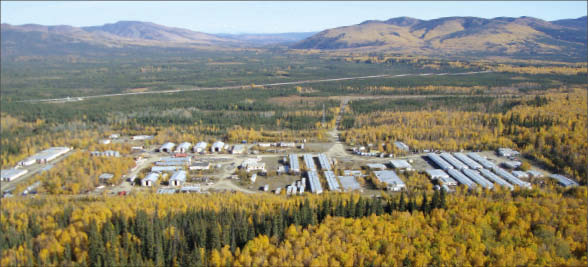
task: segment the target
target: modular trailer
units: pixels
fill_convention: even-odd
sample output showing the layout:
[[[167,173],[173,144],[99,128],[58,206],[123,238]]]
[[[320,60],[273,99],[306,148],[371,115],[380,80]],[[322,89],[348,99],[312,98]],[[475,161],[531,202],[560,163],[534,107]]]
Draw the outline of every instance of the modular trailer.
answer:
[[[471,152],[466,155],[471,158],[483,166],[484,168],[491,169],[496,165],[478,154],[474,152]]]
[[[435,163],[439,168],[445,171],[450,170],[448,169],[453,169],[453,166],[444,160],[436,154],[432,153],[428,153],[427,155],[429,159]]]
[[[462,172],[482,187],[491,189],[495,186],[492,183],[483,177],[476,171],[468,169],[464,169]]]
[[[457,152],[458,153],[453,153],[454,156],[462,162],[466,164],[470,169],[478,170],[483,168],[483,166],[478,163],[467,156],[465,154]]]
[[[327,185],[328,185],[330,191],[341,191],[340,188],[339,184],[336,179],[335,173],[332,171],[324,171],[324,175],[327,181]]]
[[[489,170],[485,169],[481,169],[480,172],[483,176],[496,183],[502,186],[508,187],[511,191],[512,189],[513,191],[514,187],[506,181],[501,178],[493,173]]]
[[[463,174],[459,171],[454,169],[451,169],[447,170],[448,174],[460,183],[465,185],[469,188],[475,188],[476,186],[476,184]]]

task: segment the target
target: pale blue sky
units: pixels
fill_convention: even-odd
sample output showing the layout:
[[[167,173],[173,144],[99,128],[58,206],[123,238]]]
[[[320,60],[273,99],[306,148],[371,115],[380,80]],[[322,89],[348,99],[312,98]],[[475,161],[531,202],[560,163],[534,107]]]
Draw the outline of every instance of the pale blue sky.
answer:
[[[553,20],[586,16],[587,5],[586,1],[561,2],[547,2],[543,1],[533,2],[499,2],[495,1],[477,2],[427,2],[421,1],[405,2],[253,2],[76,2],[13,2],[1,1],[1,22],[17,25],[31,23],[50,25],[93,26],[124,20],[148,21],[168,26],[180,27],[210,33],[263,33],[319,31],[329,28],[350,25],[373,19],[384,20],[395,17],[406,16],[422,19],[430,19],[451,16],[473,16],[487,18],[505,16],[509,17],[530,16],[548,20]]]

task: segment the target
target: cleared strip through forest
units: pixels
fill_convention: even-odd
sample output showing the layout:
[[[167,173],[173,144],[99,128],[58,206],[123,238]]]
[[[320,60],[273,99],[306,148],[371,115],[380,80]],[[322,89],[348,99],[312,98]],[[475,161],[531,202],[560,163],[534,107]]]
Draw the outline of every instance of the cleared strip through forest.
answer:
[[[159,94],[176,93],[192,91],[211,90],[218,90],[235,89],[252,87],[252,85],[237,85],[233,86],[211,87],[198,87],[186,89],[180,89],[157,91],[134,92],[85,96],[60,98],[44,99],[23,100],[17,102],[27,102],[32,103],[51,102],[78,101],[93,98],[99,98],[121,96],[153,94]],[[287,82],[263,84],[257,84],[254,86],[261,86],[265,87],[291,85],[317,83],[339,81],[364,79],[383,78],[408,77],[409,76],[430,76],[435,75],[439,76],[450,75],[470,75],[493,72],[491,71],[479,71],[479,72],[447,73],[441,73],[433,74],[435,73],[413,74],[399,74],[393,75],[387,74],[366,76],[337,78],[313,80],[307,80]]]

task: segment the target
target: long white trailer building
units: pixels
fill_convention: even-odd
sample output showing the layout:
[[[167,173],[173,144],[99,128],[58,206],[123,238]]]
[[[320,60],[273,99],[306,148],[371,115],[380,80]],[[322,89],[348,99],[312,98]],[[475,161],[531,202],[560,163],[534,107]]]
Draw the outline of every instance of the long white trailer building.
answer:
[[[463,172],[464,174],[481,186],[485,188],[489,188],[490,189],[494,188],[494,185],[489,181],[483,177],[476,171],[468,169],[464,169]]]
[[[317,194],[321,194],[323,191],[319,178],[318,173],[315,171],[308,171],[307,174],[308,175],[311,192]]]
[[[476,184],[463,174],[459,171],[454,169],[448,169],[447,172],[448,174],[460,183],[465,185],[469,188],[475,188],[476,186]]]
[[[11,181],[20,177],[24,175],[29,171],[25,169],[7,169],[5,170],[1,170],[0,172],[1,180],[4,181]]]
[[[471,152],[466,155],[476,161],[484,167],[484,168],[491,169],[495,166],[495,164],[489,161],[478,154],[473,152]]]
[[[36,154],[18,163],[18,165],[26,166],[29,165],[36,163],[48,163],[48,162],[53,160],[60,156],[65,154],[70,151],[71,151],[71,148],[67,147],[51,147]]]
[[[307,170],[314,171],[316,171],[317,170],[313,158],[311,154],[304,154],[303,157]]]
[[[454,167],[438,155],[434,153],[428,153],[427,155],[429,159],[435,163],[439,168],[445,171],[446,171],[449,169],[453,169]]]
[[[332,171],[325,171],[323,172],[325,177],[330,191],[341,191],[339,184],[336,179],[335,173]]]
[[[511,184],[506,181],[493,173],[489,170],[485,169],[480,169],[480,172],[483,176],[496,183],[499,185],[507,187],[511,190],[515,189],[514,188]]]
[[[449,163],[453,166],[456,168],[454,169],[461,170],[469,168],[466,165],[454,157],[449,153],[441,153],[440,156]]]
[[[318,155],[319,163],[321,167],[321,169],[328,171],[330,171],[332,170],[330,162],[328,158],[325,154],[322,153]]]
[[[300,168],[299,164],[298,155],[296,154],[289,154],[289,164],[290,168],[289,171],[294,174],[296,174],[300,173]]]
[[[457,152],[458,153],[453,153],[454,157],[456,158],[467,165],[470,169],[477,170],[481,169],[484,167],[478,163],[467,156],[465,154]]]
[[[531,188],[531,184],[527,182],[525,182],[521,180],[509,173],[505,170],[495,165],[492,169],[497,175],[508,181],[512,184],[521,187]]]

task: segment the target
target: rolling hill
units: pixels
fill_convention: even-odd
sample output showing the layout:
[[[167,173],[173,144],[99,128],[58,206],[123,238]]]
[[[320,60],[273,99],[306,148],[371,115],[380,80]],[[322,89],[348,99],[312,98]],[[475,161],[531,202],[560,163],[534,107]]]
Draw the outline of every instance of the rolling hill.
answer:
[[[511,18],[505,17],[490,19],[471,17],[451,17],[428,20],[422,20],[406,17],[400,17],[383,21],[371,20],[355,25],[326,30],[290,46],[295,49],[349,50],[358,51],[382,51],[404,53],[444,55],[485,55],[535,57],[563,57],[585,59],[586,55],[586,17],[554,21],[546,21],[530,17]]]

